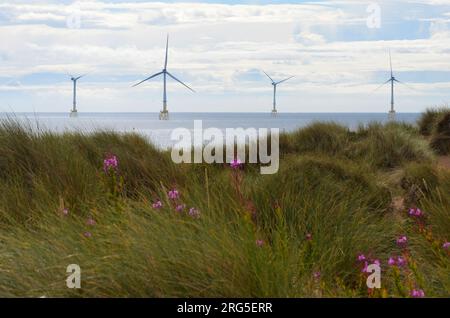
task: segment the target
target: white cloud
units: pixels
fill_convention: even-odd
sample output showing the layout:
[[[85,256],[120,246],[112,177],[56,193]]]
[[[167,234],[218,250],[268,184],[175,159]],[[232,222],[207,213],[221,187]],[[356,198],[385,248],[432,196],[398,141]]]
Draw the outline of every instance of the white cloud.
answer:
[[[213,102],[214,94],[270,94],[270,86],[261,78],[257,79],[257,70],[263,69],[279,78],[294,74],[296,78],[283,88],[292,111],[297,101],[294,93],[310,96],[326,94],[365,95],[376,87],[373,76],[388,69],[387,50],[392,49],[396,72],[417,71],[450,71],[450,37],[445,11],[430,24],[430,37],[411,40],[376,40],[352,41],[336,37],[334,32],[343,27],[366,28],[366,1],[343,1],[323,4],[319,3],[296,5],[243,5],[134,2],[110,3],[99,1],[81,1],[73,5],[39,2],[17,4],[6,0],[1,4],[0,33],[9,35],[8,40],[0,42],[0,75],[23,84],[17,87],[0,86],[0,91],[20,91],[32,94],[39,91],[39,98],[43,99],[47,91],[62,98],[70,95],[70,86],[65,83],[44,84],[35,79],[31,82],[22,79],[34,74],[55,74],[92,72],[92,76],[86,79],[79,95],[96,101],[89,104],[93,109],[106,107],[113,97],[118,98],[114,105],[123,104],[118,110],[128,110],[127,101],[133,101],[139,106],[145,103],[145,97],[155,101],[157,110],[160,99],[160,82],[153,83],[131,90],[130,83],[162,69],[165,34],[170,32],[169,68],[179,77],[193,86]],[[414,94],[425,96],[431,92],[441,100],[443,90],[448,88],[447,83],[419,84],[424,88]],[[189,100],[201,98],[189,96],[183,87],[170,83],[170,93],[183,95]],[[74,13],[80,15],[81,28],[67,29],[67,21]],[[100,106],[100,96],[107,96],[109,100]],[[249,110],[258,110],[261,105],[249,105]],[[322,108],[331,109],[329,103],[323,103]],[[438,5],[447,4],[442,1],[434,1]],[[399,94],[411,95],[400,90]],[[248,74],[243,77],[236,74]]]

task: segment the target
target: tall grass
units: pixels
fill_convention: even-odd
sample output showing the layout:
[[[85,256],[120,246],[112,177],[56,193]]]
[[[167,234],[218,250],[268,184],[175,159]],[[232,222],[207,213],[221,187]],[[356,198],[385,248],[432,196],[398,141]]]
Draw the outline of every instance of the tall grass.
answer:
[[[440,245],[449,238],[450,187],[448,174],[436,172],[429,145],[410,126],[372,124],[353,133],[335,124],[318,123],[292,134],[283,134],[281,169],[277,175],[263,176],[253,165],[244,165],[242,169],[233,169],[226,165],[174,165],[169,153],[156,149],[139,135],[101,131],[90,134],[74,133],[57,134],[42,130],[32,130],[12,121],[0,123],[0,296],[57,297],[326,297],[408,296],[411,288],[423,288],[428,296],[449,296],[449,255]],[[384,178],[391,168],[400,169],[410,185],[427,180],[428,188],[414,203],[425,211],[427,231],[423,231],[407,211],[395,211],[391,205],[393,193],[404,191],[401,179],[386,185]],[[383,289],[376,294],[368,293],[361,267],[356,258],[359,253],[381,261],[383,270]],[[410,261],[400,280],[386,263],[389,256],[400,253],[394,239],[402,233],[410,236]],[[82,270],[82,289],[66,288],[66,266],[78,263]],[[104,171],[103,160],[113,153],[119,160],[118,170]],[[175,187],[181,194],[172,200],[167,193]],[[192,207],[200,214],[188,213]]]

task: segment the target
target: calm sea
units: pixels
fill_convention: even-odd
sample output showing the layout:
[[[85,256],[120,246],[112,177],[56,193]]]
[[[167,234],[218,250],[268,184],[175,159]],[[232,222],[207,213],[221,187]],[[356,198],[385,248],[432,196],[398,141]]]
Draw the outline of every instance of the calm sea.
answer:
[[[289,132],[317,121],[336,122],[347,126],[351,129],[355,129],[358,125],[373,122],[388,122],[388,115],[384,113],[281,113],[274,117],[269,113],[171,113],[169,121],[160,121],[157,113],[79,113],[77,118],[70,118],[67,113],[20,113],[10,114],[2,113],[0,118],[11,117],[21,121],[29,122],[35,128],[37,124],[42,128],[58,132],[71,131],[78,131],[89,132],[100,129],[105,129],[123,132],[138,132],[150,138],[153,143],[162,148],[170,147],[174,142],[169,139],[173,129],[181,127],[193,130],[194,120],[203,120],[203,128],[215,127],[224,131],[225,128],[278,128],[282,131]],[[396,117],[396,121],[415,123],[420,115],[419,113],[399,113]]]

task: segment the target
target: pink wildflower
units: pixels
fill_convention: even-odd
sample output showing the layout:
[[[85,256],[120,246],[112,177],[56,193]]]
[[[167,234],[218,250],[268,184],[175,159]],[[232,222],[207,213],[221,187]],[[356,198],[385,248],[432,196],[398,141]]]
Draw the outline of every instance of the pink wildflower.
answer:
[[[105,172],[107,173],[112,170],[117,170],[118,166],[118,160],[116,156],[114,155],[110,155],[105,159],[104,160],[103,167]]]
[[[194,218],[199,218],[200,216],[200,212],[196,209],[195,208],[191,208],[189,211],[189,215]]]
[[[156,202],[152,204],[152,206],[154,209],[158,209],[162,208],[163,205],[161,201],[157,200],[159,201],[156,201]]]
[[[92,233],[90,232],[85,232],[84,235],[87,239],[88,238],[92,237]]]
[[[231,168],[236,170],[241,168],[243,164],[242,163],[239,159],[235,158],[235,159],[231,161],[230,166]]]
[[[96,221],[92,218],[90,218],[87,220],[87,224],[92,226],[95,225],[96,225]]]
[[[421,289],[413,289],[410,294],[411,297],[414,298],[421,298],[425,297],[425,294],[423,290]]]
[[[442,245],[443,249],[444,249],[448,250],[450,247],[450,242],[446,242]]]
[[[264,240],[258,239],[257,241],[256,239],[256,244],[258,247],[262,247],[265,243]]]
[[[171,200],[175,200],[179,198],[179,194],[178,190],[174,189],[170,191],[169,191],[168,195]]]
[[[65,217],[66,216],[70,213],[69,212],[68,208],[64,208],[62,211],[62,213]]]
[[[413,217],[422,217],[424,215],[421,209],[417,208],[412,208],[410,209],[408,214]]]
[[[312,234],[311,233],[307,233],[305,237],[307,241],[311,241],[312,239]]]
[[[391,266],[395,266],[396,264],[396,260],[394,259],[396,258],[390,257],[388,261],[388,265]]]
[[[313,273],[313,277],[317,280],[319,280],[321,277],[321,272],[319,271],[317,271]]]
[[[404,258],[400,256],[397,259],[397,265],[400,267],[402,267],[406,265],[406,261],[405,258]]]
[[[396,241],[397,245],[402,248],[406,247],[406,246],[408,242],[408,240],[406,236],[403,236],[399,237]]]
[[[361,262],[365,261],[366,259],[365,255],[363,254],[359,254],[357,258],[358,261]]]
[[[186,207],[186,205],[184,204],[180,204],[176,206],[176,211],[178,212],[182,212]]]

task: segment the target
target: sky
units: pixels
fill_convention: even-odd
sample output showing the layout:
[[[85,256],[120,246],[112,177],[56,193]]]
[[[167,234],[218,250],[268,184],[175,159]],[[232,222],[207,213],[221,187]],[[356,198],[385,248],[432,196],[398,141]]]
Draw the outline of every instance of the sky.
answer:
[[[59,1],[43,0],[23,1],[1,0],[0,5],[0,112],[68,112],[72,103],[72,86],[69,75],[89,74],[78,82],[78,108],[80,112],[158,112],[162,106],[162,80],[157,78],[133,88],[133,84],[163,69],[166,37],[170,33],[168,71],[197,91],[192,92],[173,80],[168,80],[168,105],[171,112],[270,112],[272,105],[272,85],[263,70],[276,80],[296,76],[278,87],[278,112],[388,112],[390,105],[390,87],[380,85],[390,79],[389,51],[391,51],[395,77],[407,85],[398,84],[395,88],[396,108],[397,112],[419,112],[429,107],[447,104],[450,99],[450,0],[385,0],[371,1],[349,0],[323,1],[237,1],[151,1],[111,0]]]

